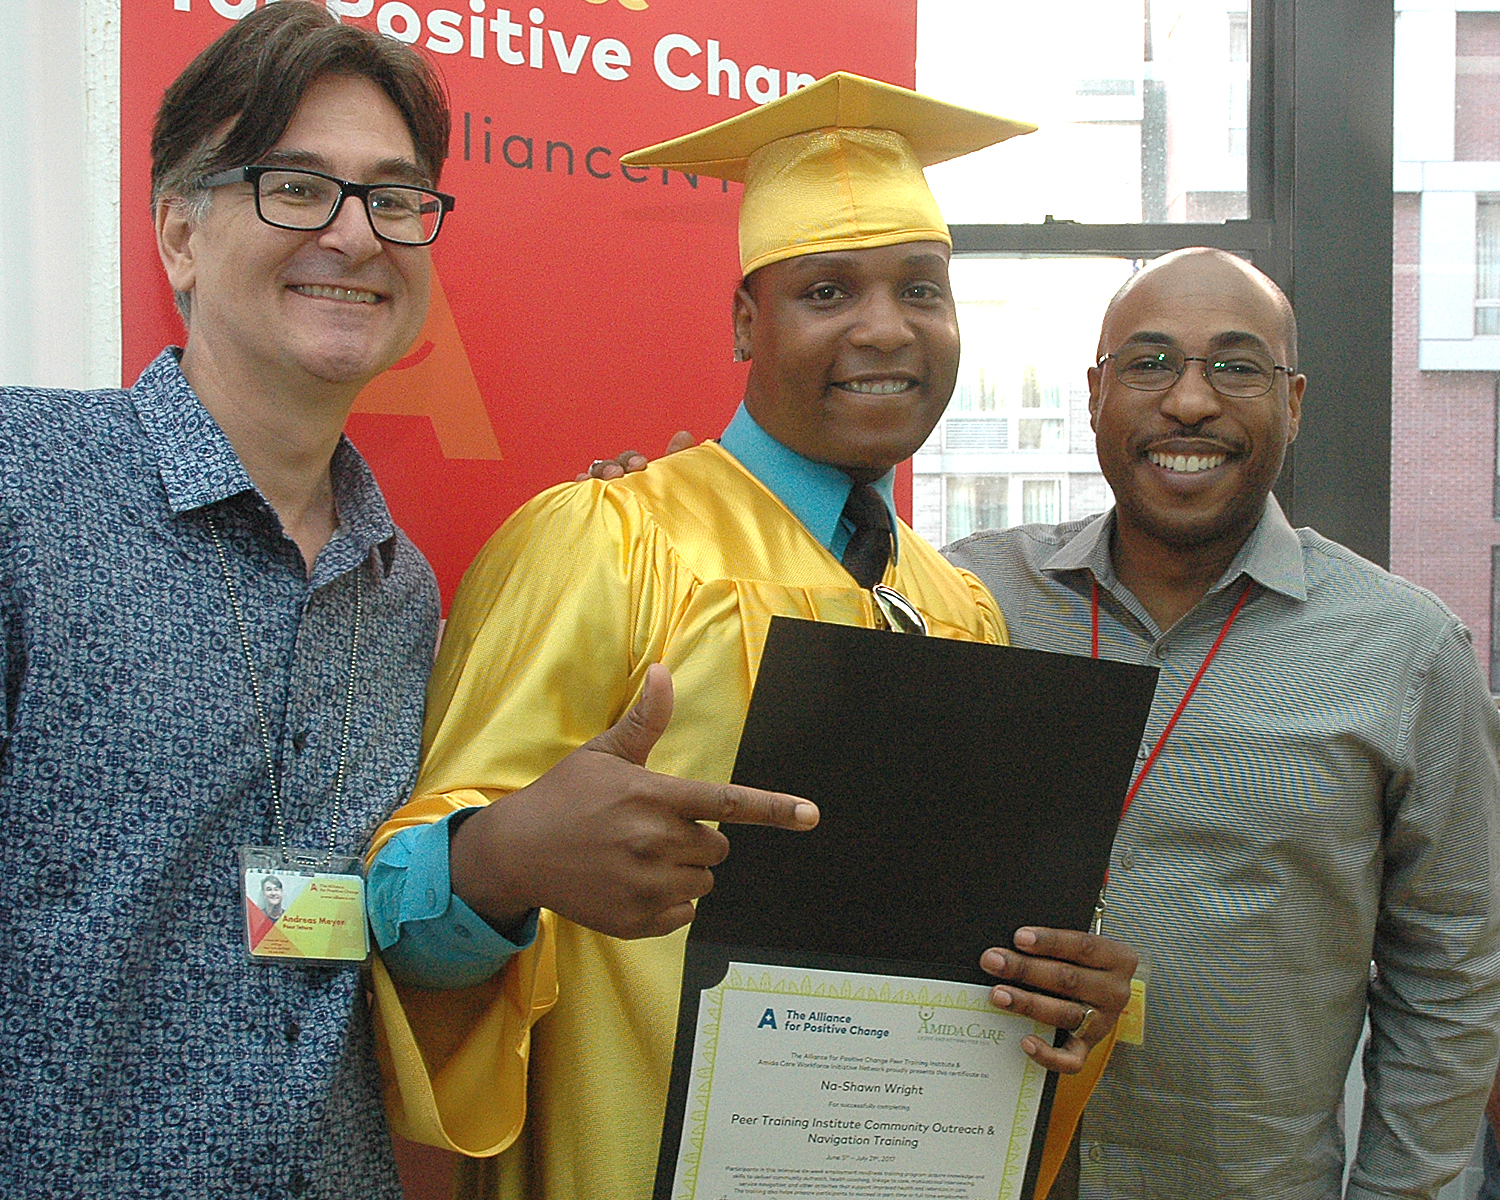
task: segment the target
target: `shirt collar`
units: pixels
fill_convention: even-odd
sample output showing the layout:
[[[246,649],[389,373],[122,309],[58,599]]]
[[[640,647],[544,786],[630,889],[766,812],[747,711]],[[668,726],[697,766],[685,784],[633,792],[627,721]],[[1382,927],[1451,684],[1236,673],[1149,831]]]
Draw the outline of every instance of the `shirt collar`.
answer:
[[[1226,586],[1242,573],[1248,574],[1267,589],[1300,601],[1307,600],[1307,585],[1305,559],[1300,538],[1287,519],[1275,496],[1268,495],[1264,512],[1256,528],[1224,575],[1219,586]]]
[[[361,552],[378,551],[382,575],[389,575],[394,565],[396,526],[370,467],[347,436],[341,435],[330,462],[330,474],[341,530]]]
[[[1305,600],[1307,596],[1305,565],[1300,539],[1290,524],[1274,495],[1269,495],[1257,526],[1221,577],[1208,591],[1213,594],[1227,587],[1243,574],[1247,574],[1263,587],[1297,600]],[[1117,583],[1109,550],[1116,510],[1112,509],[1093,518],[1040,566],[1045,571],[1089,570],[1105,589]]]
[[[141,423],[152,444],[172,512],[180,514],[255,489],[252,482],[224,432],[200,402],[180,369],[180,348],[168,347],[142,373],[130,393]]]
[[[842,512],[853,485],[849,476],[839,468],[811,460],[786,447],[763,430],[741,402],[719,444],[772,492],[824,547],[832,551]],[[894,468],[870,484],[886,505],[893,533],[898,529],[893,496]]]
[[[227,436],[202,404],[181,371],[179,347],[167,347],[143,372],[129,394],[153,449],[171,510],[180,515],[256,489]],[[362,553],[378,546],[384,575],[393,566],[395,526],[368,464],[342,434],[329,465],[341,533]]]

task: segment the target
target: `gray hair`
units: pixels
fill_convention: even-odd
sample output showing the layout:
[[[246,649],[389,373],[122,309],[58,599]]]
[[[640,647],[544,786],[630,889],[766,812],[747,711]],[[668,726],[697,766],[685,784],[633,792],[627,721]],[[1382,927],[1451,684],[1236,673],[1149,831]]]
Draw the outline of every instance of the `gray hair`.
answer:
[[[195,229],[206,217],[213,200],[213,191],[199,185],[218,149],[218,144],[211,139],[206,140],[154,184],[151,200],[153,219],[160,204],[165,203],[178,211],[186,220],[190,230]],[[190,324],[191,293],[174,290],[174,303],[185,326]]]

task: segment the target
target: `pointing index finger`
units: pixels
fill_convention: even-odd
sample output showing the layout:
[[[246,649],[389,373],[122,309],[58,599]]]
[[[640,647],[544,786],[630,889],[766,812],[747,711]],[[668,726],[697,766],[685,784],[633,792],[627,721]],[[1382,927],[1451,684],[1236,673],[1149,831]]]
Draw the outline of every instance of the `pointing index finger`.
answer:
[[[816,805],[802,797],[732,784],[713,784],[678,780],[682,787],[673,798],[674,808],[687,819],[717,821],[722,823],[763,825],[799,831],[813,828],[821,817]]]

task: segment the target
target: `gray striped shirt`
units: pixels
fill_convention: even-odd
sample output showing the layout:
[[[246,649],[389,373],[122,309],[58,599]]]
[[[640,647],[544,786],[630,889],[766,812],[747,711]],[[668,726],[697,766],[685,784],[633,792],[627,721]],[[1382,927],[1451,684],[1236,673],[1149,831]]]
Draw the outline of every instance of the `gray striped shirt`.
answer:
[[[1336,1109],[1367,1010],[1372,1027],[1363,1128],[1347,1195],[1432,1197],[1465,1163],[1500,1051],[1500,770],[1500,722],[1463,626],[1436,597],[1309,530],[1292,530],[1273,497],[1254,534],[1202,602],[1165,634],[1115,576],[1109,556],[1112,513],[1085,522],[976,533],[945,552],[992,588],[1018,646],[1083,655],[1090,653],[1090,581],[1099,580],[1101,656],[1161,666],[1160,685],[1139,756],[1149,753],[1250,576],[1251,596],[1123,821],[1112,855],[1107,931],[1150,958],[1145,1045],[1119,1045],[1084,1119],[1081,1196],[1318,1200],[1339,1195],[1345,1148]]]

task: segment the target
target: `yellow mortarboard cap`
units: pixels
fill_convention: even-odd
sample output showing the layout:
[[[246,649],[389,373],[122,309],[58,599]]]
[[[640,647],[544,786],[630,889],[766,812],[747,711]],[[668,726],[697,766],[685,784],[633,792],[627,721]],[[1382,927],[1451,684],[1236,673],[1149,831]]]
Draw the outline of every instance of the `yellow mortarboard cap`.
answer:
[[[1033,130],[1037,127],[938,101],[903,88],[840,71],[767,104],[688,135],[624,155],[620,162],[633,166],[652,166],[744,182],[738,234],[743,275],[781,259],[827,251],[866,248],[918,240],[952,241],[921,169]]]

